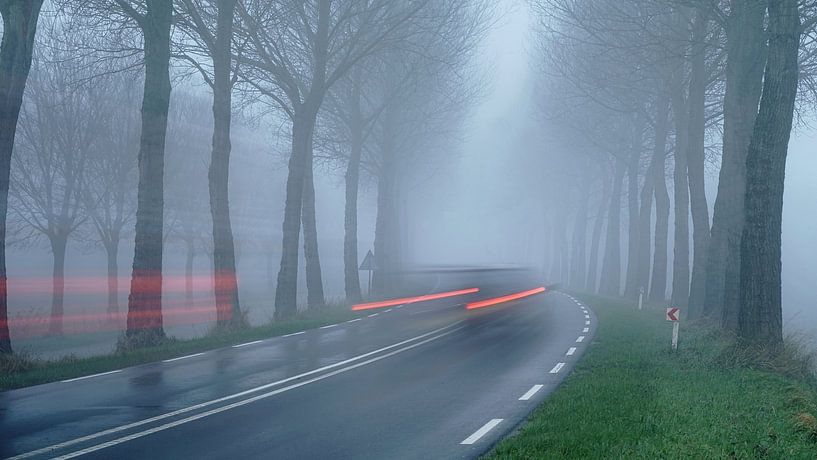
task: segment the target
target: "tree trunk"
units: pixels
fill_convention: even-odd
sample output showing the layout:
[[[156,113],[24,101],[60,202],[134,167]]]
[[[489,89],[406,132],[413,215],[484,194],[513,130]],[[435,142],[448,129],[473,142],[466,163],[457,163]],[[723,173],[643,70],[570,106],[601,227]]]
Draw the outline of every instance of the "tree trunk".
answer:
[[[147,0],[147,15],[141,20],[144,38],[145,81],[141,113],[142,121],[139,156],[139,175],[135,235],[135,244],[131,286],[129,298],[126,336],[133,344],[146,345],[163,340],[165,336],[162,315],[163,194],[164,153],[171,85],[169,71],[170,49],[170,33],[173,11],[171,2],[156,0]]]
[[[280,320],[291,318],[297,313],[297,286],[299,246],[302,207],[309,153],[317,110],[311,110],[308,106],[301,106],[293,119],[292,134],[292,152],[289,160],[282,237],[282,251],[280,268],[278,273],[275,300],[275,307],[274,318]]]
[[[344,222],[345,226],[344,241],[344,271],[346,299],[350,302],[358,302],[362,299],[358,266],[358,244],[357,233],[358,223],[357,210],[360,166],[362,151],[362,134],[359,123],[352,123],[351,147],[350,156],[345,177],[345,217]]]
[[[210,206],[213,228],[213,282],[217,316],[217,327],[222,328],[240,326],[242,317],[240,308],[234,243],[229,206],[229,175],[231,148],[231,113],[232,103],[231,58],[231,42],[236,0],[218,0],[217,26],[213,53],[213,114],[214,118],[211,159],[208,176],[209,181]]]
[[[668,113],[669,109],[669,98],[666,92],[666,88],[661,88],[657,105],[655,132],[655,140],[651,172],[655,201],[656,214],[652,274],[650,283],[649,300],[653,302],[662,302],[666,300],[667,277],[667,255],[668,231],[670,207],[666,179],[665,163],[666,159],[666,144],[669,127]]]
[[[587,228],[589,197],[589,190],[585,187],[581,187],[581,196],[574,221],[573,232],[571,262],[571,269],[570,284],[573,289],[583,290],[586,288],[586,268]]]
[[[607,199],[610,194],[610,187],[611,189],[609,174],[604,174],[602,178],[602,193],[599,200],[599,205],[593,228],[589,259],[589,264],[587,278],[587,291],[597,293],[598,283],[598,273],[599,251],[601,236],[607,208]]]
[[[108,295],[107,312],[110,318],[114,318],[119,311],[118,298],[118,259],[119,237],[117,236],[105,245],[107,260],[107,273]]]
[[[638,282],[637,278],[639,269],[638,264],[639,259],[638,254],[639,246],[639,185],[638,178],[639,174],[640,158],[641,136],[637,134],[638,144],[634,143],[632,152],[629,159],[627,167],[628,185],[627,195],[628,211],[628,239],[627,266],[624,296],[630,299],[636,299],[638,290]]]
[[[195,255],[195,247],[192,241],[188,241],[186,245],[185,272],[185,298],[187,307],[192,307],[193,303],[193,274]]]
[[[53,256],[52,287],[52,302],[50,319],[49,324],[49,335],[59,336],[63,334],[64,298],[64,289],[65,281],[64,277],[65,259],[67,243],[67,236],[58,235],[50,238],[50,242]]]
[[[304,193],[303,197],[302,218],[304,238],[304,247],[307,293],[307,304],[309,308],[317,308],[325,305],[325,300],[319,254],[316,215],[314,182],[312,145],[310,141],[307,163],[305,170]]]
[[[30,69],[37,23],[43,0],[4,0],[0,5],[0,11],[3,21],[3,35],[0,47],[0,354],[12,353],[7,311],[7,277],[5,252],[7,211],[11,161],[18,119],[26,82]]]
[[[621,282],[620,229],[621,192],[623,179],[626,168],[626,162],[617,159],[611,199],[609,204],[604,256],[602,268],[599,293],[610,296],[620,296]]]
[[[761,101],[748,152],[746,167],[746,190],[744,206],[745,224],[743,228],[741,244],[740,305],[738,336],[744,340],[764,346],[779,347],[782,343],[781,265],[781,231],[785,167],[798,83],[798,52],[801,29],[797,0],[770,0],[768,4],[769,18],[769,45]]]
[[[675,124],[676,140],[674,160],[674,208],[675,212],[674,225],[674,257],[671,302],[673,306],[686,309],[689,293],[689,194],[686,157],[688,137],[688,116],[683,88],[680,78],[676,73],[673,78],[672,93],[672,107]]]
[[[638,220],[638,231],[637,266],[635,285],[636,297],[639,292],[647,293],[650,274],[651,230],[652,216],[654,175],[652,171],[656,166],[654,156],[650,161],[650,165],[645,176],[644,183],[641,190]]]
[[[392,155],[387,146],[383,152],[384,156],[378,181],[377,210],[374,249],[374,253],[376,269],[373,274],[372,289],[376,295],[387,295],[394,287],[392,283],[393,273],[397,268],[399,257],[398,251],[399,245],[399,237],[397,233],[397,217],[396,180]]]
[[[705,115],[706,93],[706,37],[708,20],[704,11],[698,9],[693,23],[691,69],[688,103],[689,113],[689,131],[687,156],[690,204],[693,227],[693,259],[687,318],[696,319],[702,315],[705,292],[705,280],[706,260],[710,238],[709,211],[705,190],[705,173],[704,169],[705,151],[705,134],[706,124]]]
[[[726,70],[726,84],[724,100],[723,146],[717,196],[715,201],[706,274],[704,314],[721,320],[722,327],[733,331],[737,330],[740,291],[740,242],[743,225],[743,211],[746,182],[746,157],[757,113],[762,83],[766,49],[766,34],[763,26],[766,8],[765,0],[734,0],[726,26],[727,53]]]

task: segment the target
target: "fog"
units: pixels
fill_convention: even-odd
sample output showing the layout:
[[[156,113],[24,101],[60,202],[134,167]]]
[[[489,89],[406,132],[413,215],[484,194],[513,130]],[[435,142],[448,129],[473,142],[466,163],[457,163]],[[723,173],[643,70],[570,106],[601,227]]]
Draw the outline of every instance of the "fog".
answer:
[[[449,59],[451,68],[435,69],[432,59],[415,65],[430,74],[399,91],[388,86],[400,79],[392,78],[422,58],[408,54],[379,67],[369,55],[357,58],[387,76],[364,83],[363,92],[372,99],[393,90],[406,105],[387,113],[397,128],[389,145],[403,162],[390,173],[397,189],[386,206],[377,204],[386,194],[380,170],[387,160],[376,158],[387,143],[386,127],[373,127],[364,150],[357,211],[357,262],[370,250],[394,272],[433,266],[531,267],[541,273],[542,283],[568,283],[566,255],[580,219],[588,236],[581,236],[581,277],[585,276],[587,262],[599,266],[588,289],[594,290],[607,246],[599,247],[594,263],[587,260],[593,223],[609,191],[601,186],[613,175],[606,149],[616,150],[629,141],[614,138],[626,129],[598,128],[599,121],[586,114],[571,114],[570,102],[561,99],[552,49],[542,45],[542,28],[553,27],[532,4],[548,3],[506,0],[489,8],[486,2],[462,2],[460,13],[463,30],[450,31],[474,38],[454,57],[441,41],[438,60]],[[236,77],[229,183],[229,197],[241,307],[253,326],[273,320],[279,269],[283,271],[287,233],[282,231],[291,153],[297,148],[291,119],[301,120],[280,107],[287,95],[258,68]],[[210,105],[212,91],[198,72],[181,61],[172,63],[173,84],[165,158],[163,301],[168,335],[190,338],[208,333],[216,320],[213,280],[213,239],[208,184],[213,117]],[[105,253],[94,240],[88,213],[77,219],[79,230],[69,237],[65,263],[65,314],[68,342],[42,340],[49,323],[53,255],[47,238],[25,229],[39,212],[13,202],[10,208],[16,213],[7,252],[8,299],[11,336],[22,350],[54,356],[65,353],[90,354],[112,349],[124,326],[122,319],[96,339],[74,340],[76,335],[96,333],[109,320],[96,318],[107,310]],[[813,335],[817,330],[817,316],[811,291],[817,280],[812,264],[817,257],[816,201],[813,109],[806,100],[798,108],[800,117],[789,146],[784,197],[782,260],[783,315],[785,330]],[[345,178],[349,147],[339,135],[331,97],[342,99],[348,81],[340,79],[317,114],[317,129],[308,146],[314,149],[314,201],[321,274],[326,304],[349,306],[344,282]],[[129,215],[118,249],[118,312],[127,312],[134,255],[134,216]],[[707,127],[706,199],[711,223],[718,186],[721,121]],[[617,289],[624,293],[628,263],[628,188],[622,185]],[[297,305],[303,311],[307,302],[306,222],[298,244]],[[36,57],[24,106],[32,101],[51,64],[46,53]],[[669,304],[672,292],[674,225],[670,224],[667,287],[656,296]],[[666,176],[670,202],[674,201],[671,152],[678,143],[673,133],[668,151]],[[142,81],[141,62],[127,71],[134,88]],[[610,115],[603,106],[595,111],[613,125],[631,115]],[[384,234],[384,249],[376,249],[376,227],[396,226]],[[365,271],[360,273],[365,298],[384,297],[387,290],[369,294]],[[23,187],[12,164],[12,202]],[[126,152],[133,162],[140,148],[136,136]],[[126,187],[135,200],[135,162]],[[692,261],[694,220],[689,217],[689,254]],[[556,232],[573,231],[554,247]],[[651,146],[650,134],[643,134],[645,158]],[[138,112],[138,97],[132,97],[131,115]],[[652,99],[642,103],[645,113],[654,109]],[[586,218],[574,217],[584,201]],[[21,124],[34,119],[24,109]],[[649,226],[656,226],[655,214],[648,215]],[[597,181],[595,169],[608,171]],[[378,212],[390,214],[379,223]],[[405,31],[405,41],[417,38]],[[656,255],[648,248],[646,260]],[[677,221],[672,207],[670,222]]]

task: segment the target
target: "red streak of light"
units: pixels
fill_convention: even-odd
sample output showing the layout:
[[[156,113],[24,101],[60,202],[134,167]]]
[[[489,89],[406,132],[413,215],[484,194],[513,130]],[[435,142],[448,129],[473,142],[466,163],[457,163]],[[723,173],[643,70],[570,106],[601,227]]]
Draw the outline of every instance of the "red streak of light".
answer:
[[[465,306],[467,310],[482,308],[523,298],[547,291],[548,290],[544,287],[537,288],[517,293],[499,297],[469,303]]]
[[[430,294],[414,297],[403,298],[353,305],[351,309],[355,311],[380,308],[404,304],[408,304],[439,299],[469,294],[479,292],[479,288],[468,288],[468,289],[432,294]]]

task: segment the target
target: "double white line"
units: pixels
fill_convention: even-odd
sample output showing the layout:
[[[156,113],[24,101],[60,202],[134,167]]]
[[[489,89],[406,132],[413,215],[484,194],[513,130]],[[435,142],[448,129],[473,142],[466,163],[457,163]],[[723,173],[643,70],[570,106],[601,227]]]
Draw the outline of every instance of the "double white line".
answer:
[[[462,321],[457,322],[418,336],[329,365],[317,369],[220,398],[208,401],[150,418],[95,433],[18,455],[7,460],[18,460],[49,453],[92,440],[188,413],[224,402],[252,394],[333,369],[335,370],[312,378],[235,402],[168,423],[118,438],[55,458],[60,459],[68,459],[93,452],[161,431],[263,399],[315,382],[373,363],[420,346],[448,335],[462,328],[453,328]],[[379,354],[391,350],[389,353]],[[373,358],[365,359],[378,354]]]

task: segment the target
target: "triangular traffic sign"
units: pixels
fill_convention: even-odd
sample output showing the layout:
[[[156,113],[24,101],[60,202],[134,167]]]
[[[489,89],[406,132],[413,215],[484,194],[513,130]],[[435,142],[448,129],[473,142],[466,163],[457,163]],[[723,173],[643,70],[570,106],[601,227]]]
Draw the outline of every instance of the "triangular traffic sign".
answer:
[[[373,254],[371,250],[369,250],[366,255],[359,268],[359,270],[366,271],[371,271],[376,270],[376,267]]]

